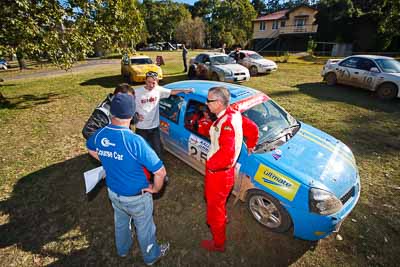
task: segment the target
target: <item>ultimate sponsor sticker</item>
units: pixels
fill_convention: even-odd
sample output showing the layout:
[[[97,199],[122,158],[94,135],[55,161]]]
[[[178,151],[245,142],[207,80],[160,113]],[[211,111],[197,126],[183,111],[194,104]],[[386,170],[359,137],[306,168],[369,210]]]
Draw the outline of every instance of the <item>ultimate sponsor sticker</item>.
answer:
[[[277,171],[270,168],[265,165],[260,164],[255,176],[255,180],[272,191],[291,201],[294,199],[301,184]]]

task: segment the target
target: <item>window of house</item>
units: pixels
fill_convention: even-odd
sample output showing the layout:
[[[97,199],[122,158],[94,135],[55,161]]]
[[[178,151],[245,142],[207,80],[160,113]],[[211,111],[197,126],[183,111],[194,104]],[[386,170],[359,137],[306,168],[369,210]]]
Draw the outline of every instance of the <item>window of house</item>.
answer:
[[[176,95],[172,95],[168,98],[160,100],[160,115],[176,123],[178,122],[180,111],[182,106],[184,102],[184,98],[180,96]]]
[[[261,21],[260,24],[259,30],[261,31],[265,31],[266,29],[266,25],[265,21]]]
[[[295,19],[295,26],[297,27],[301,27],[305,26],[305,19],[303,18],[299,18]]]
[[[273,20],[272,29],[278,29],[279,22],[278,21],[274,21]]]
[[[280,22],[280,27],[285,27],[285,21],[284,20]]]

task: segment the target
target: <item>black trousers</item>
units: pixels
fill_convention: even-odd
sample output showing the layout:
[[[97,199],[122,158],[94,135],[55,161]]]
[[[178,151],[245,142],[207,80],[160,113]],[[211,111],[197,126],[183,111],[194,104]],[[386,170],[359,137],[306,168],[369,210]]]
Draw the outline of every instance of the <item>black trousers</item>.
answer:
[[[186,57],[183,58],[184,72],[187,72],[187,61]]]
[[[160,132],[159,127],[155,127],[157,128],[149,129],[138,129],[137,127],[135,133],[143,137],[149,144],[156,153],[161,160],[162,160],[162,148],[160,136]]]

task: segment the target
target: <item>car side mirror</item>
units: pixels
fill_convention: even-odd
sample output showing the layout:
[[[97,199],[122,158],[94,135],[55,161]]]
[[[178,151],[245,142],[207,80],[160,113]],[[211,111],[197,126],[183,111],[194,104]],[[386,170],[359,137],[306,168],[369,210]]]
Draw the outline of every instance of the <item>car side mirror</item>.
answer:
[[[377,73],[379,73],[380,72],[377,67],[372,67],[371,69],[370,67],[370,72]]]

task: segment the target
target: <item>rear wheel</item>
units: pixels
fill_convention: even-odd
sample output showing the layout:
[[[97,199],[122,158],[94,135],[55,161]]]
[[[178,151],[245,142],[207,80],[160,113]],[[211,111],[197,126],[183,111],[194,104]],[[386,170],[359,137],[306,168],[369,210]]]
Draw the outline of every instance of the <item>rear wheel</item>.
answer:
[[[285,232],[289,230],[292,224],[290,216],[283,206],[280,204],[278,200],[263,191],[259,190],[254,190],[249,192],[247,199],[248,209],[257,222],[274,232]]]
[[[214,81],[219,81],[219,77],[217,73],[213,72],[215,73],[212,73],[211,79]]]
[[[398,88],[393,84],[387,83],[383,83],[385,84],[380,85],[378,89],[377,90],[377,94],[379,98],[384,99],[391,99],[397,96],[398,90]]]
[[[325,77],[326,82],[328,86],[332,86],[336,84],[337,82],[337,78],[335,73],[329,72],[331,73],[328,73]]]
[[[249,70],[250,71],[250,75],[252,76],[256,76],[258,74],[258,70],[256,66],[251,66]]]

